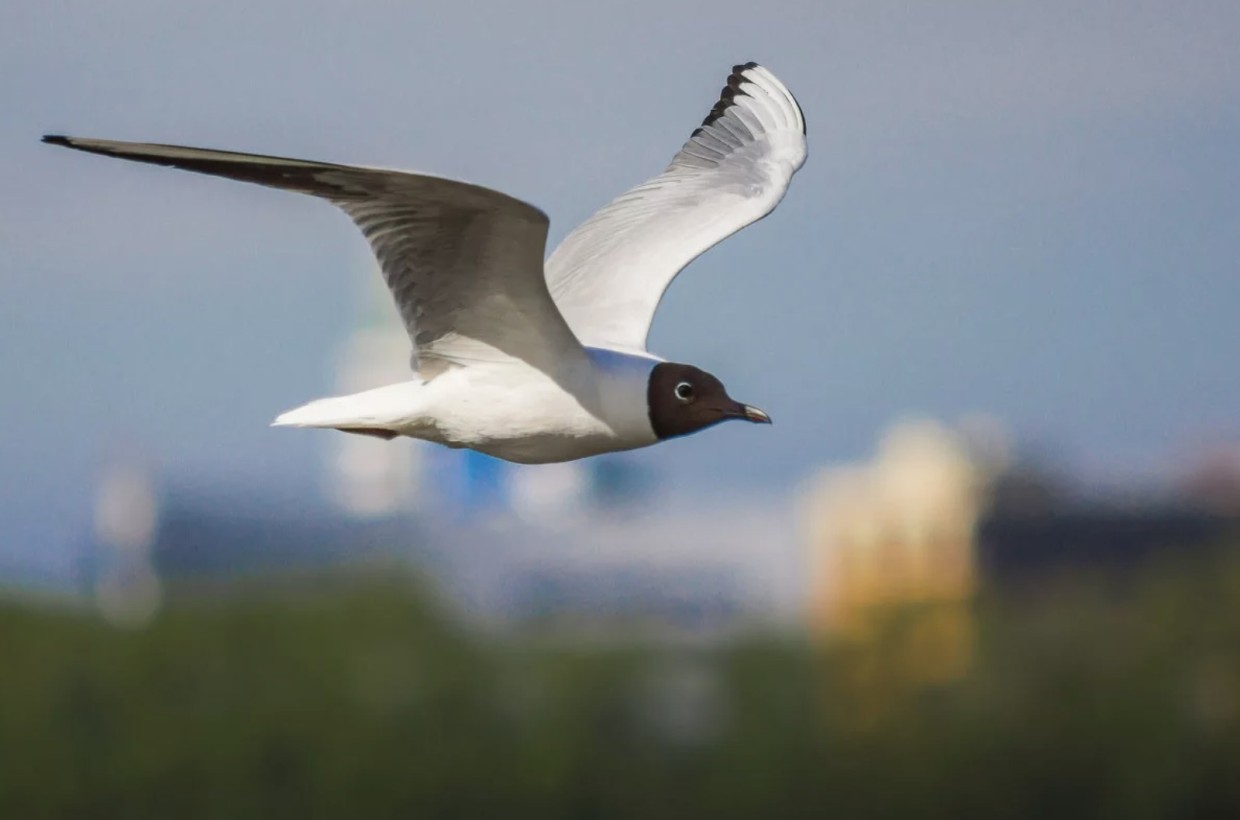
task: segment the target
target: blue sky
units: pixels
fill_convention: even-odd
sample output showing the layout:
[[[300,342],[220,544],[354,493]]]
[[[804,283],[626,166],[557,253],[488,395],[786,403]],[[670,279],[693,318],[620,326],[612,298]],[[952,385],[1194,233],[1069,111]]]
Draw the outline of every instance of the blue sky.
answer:
[[[769,410],[775,427],[727,426],[635,456],[649,469],[707,492],[790,485],[822,463],[867,453],[877,433],[902,416],[986,413],[1090,475],[1133,476],[1217,439],[1240,438],[1237,307],[1240,303],[1240,7],[1231,2],[666,3],[543,3],[219,2],[196,6],[129,0],[104,4],[10,1],[0,6],[0,531],[5,556],[36,550],[80,526],[91,476],[110,455],[137,449],[169,473],[301,493],[323,448],[318,434],[268,429],[274,414],[331,390],[331,356],[360,313],[361,276],[370,275],[364,243],[340,213],[311,199],[62,151],[37,142],[43,132],[169,142],[415,169],[491,185],[537,204],[552,216],[552,243],[615,194],[661,169],[710,106],[732,63],[753,59],[770,66],[796,93],[809,121],[810,157],[777,212],[699,259],[671,288],[652,331],[655,352],[717,372],[735,395]]]

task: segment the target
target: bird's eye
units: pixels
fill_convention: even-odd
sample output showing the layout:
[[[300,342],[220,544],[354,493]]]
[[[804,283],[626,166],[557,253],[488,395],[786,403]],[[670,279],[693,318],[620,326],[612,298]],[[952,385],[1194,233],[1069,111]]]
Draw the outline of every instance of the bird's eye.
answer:
[[[675,386],[675,396],[681,401],[687,403],[693,400],[694,396],[694,387],[688,382],[682,381]]]

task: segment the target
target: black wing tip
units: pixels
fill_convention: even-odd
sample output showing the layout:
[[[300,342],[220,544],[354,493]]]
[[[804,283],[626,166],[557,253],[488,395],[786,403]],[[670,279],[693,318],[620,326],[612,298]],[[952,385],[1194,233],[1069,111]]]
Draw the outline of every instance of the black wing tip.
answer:
[[[739,89],[739,84],[744,78],[743,73],[762,66],[753,60],[742,64],[733,65],[732,73],[728,79],[728,83],[724,90],[724,96],[730,100],[732,96],[727,96],[729,89],[735,89],[733,96],[737,92],[744,94]],[[786,90],[796,107],[801,113],[803,135],[807,135],[807,124],[799,102],[790,90]],[[717,119],[726,109],[726,105],[717,115],[714,109],[707,118],[708,122],[703,122],[704,126]]]
[[[708,127],[726,114],[727,110],[735,104],[734,100],[738,96],[747,96],[746,92],[739,87],[745,78],[743,73],[759,66],[756,62],[751,61],[746,63],[734,65],[725,85],[720,92],[718,100],[692,136],[696,136],[700,133],[702,128]]]
[[[83,140],[79,138],[56,134],[48,134],[41,137],[41,142],[48,144],[61,146],[87,153],[109,156],[125,156],[122,152],[117,151],[108,146],[93,144],[91,140]]]

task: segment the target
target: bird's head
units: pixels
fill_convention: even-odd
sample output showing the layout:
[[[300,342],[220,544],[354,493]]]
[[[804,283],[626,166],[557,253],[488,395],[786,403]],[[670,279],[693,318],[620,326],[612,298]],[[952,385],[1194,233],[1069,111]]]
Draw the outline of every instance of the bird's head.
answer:
[[[650,373],[647,390],[647,402],[650,422],[659,440],[690,434],[730,419],[744,420],[755,423],[771,424],[771,418],[760,409],[733,400],[727,393],[722,383],[713,375],[691,365],[663,362],[656,365]]]

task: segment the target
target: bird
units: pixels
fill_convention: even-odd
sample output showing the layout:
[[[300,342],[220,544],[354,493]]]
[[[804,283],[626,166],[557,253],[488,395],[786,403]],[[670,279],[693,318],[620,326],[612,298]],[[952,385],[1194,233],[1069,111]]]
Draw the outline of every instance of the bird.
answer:
[[[363,392],[316,400],[279,415],[272,426],[327,428],[390,440],[402,435],[526,464],[554,463],[642,447],[697,432],[731,419],[770,425],[768,413],[730,398],[719,378],[695,366],[666,360],[647,350],[648,333],[662,295],[681,269],[720,241],[773,211],[808,154],[804,114],[790,91],[766,67],[752,62],[734,66],[714,106],[661,173],[620,195],[575,229],[544,261],[549,221],[543,210],[490,188],[425,174],[173,145],[45,135],[44,142],[85,152],[192,171],[320,197],[342,209],[369,242],[412,343],[411,379]]]

